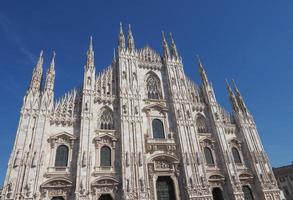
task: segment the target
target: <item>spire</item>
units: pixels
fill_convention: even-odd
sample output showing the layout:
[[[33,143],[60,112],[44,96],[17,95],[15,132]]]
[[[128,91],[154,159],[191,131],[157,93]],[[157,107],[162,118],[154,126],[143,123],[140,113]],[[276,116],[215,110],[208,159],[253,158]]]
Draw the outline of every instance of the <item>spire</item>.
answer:
[[[89,47],[87,51],[87,61],[86,68],[89,69],[93,69],[94,67],[94,56],[93,45],[93,41],[92,36],[90,36],[90,40]]]
[[[169,49],[168,44],[165,37],[164,31],[162,31],[162,42],[163,50],[163,54],[165,58],[169,58],[170,57],[170,53]]]
[[[239,107],[235,96],[227,80],[228,79],[225,79],[228,93],[229,94],[229,98],[234,111],[234,112],[238,112],[239,111]]]
[[[55,74],[55,58],[56,54],[54,50],[53,53],[53,55],[50,66],[47,72],[46,77],[45,86],[45,90],[53,90],[54,86]]]
[[[245,104],[242,96],[234,80],[235,79],[232,79],[234,88],[236,92],[236,98],[238,103],[241,110],[245,113],[247,112],[247,108]]]
[[[35,67],[33,71],[30,87],[30,89],[36,90],[40,90],[42,76],[43,68],[43,49],[40,53],[39,58]]]
[[[202,80],[204,85],[209,85],[209,83],[207,75],[203,65],[199,56],[200,55],[197,55],[199,70],[201,77]]]
[[[124,49],[125,47],[125,39],[123,31],[122,23],[120,21],[120,30],[118,40],[118,45],[119,49]]]
[[[171,32],[170,31],[171,45],[171,50],[172,56],[176,59],[178,59],[179,58],[177,48],[175,43]]]
[[[128,36],[128,49],[131,51],[133,51],[135,48],[134,40],[131,29],[131,25],[129,23]]]

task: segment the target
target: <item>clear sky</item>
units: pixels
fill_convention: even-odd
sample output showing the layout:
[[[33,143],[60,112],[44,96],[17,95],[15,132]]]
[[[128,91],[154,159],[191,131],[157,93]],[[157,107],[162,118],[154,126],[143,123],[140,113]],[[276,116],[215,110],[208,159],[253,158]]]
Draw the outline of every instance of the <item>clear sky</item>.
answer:
[[[124,22],[125,32],[128,23],[132,24],[132,29],[137,47],[142,48],[146,43],[161,53],[161,30],[173,33],[180,54],[183,58],[186,74],[199,84],[199,78],[195,55],[200,54],[206,68],[210,80],[213,84],[218,100],[227,110],[231,110],[225,86],[225,78],[235,79],[245,99],[249,109],[254,115],[263,142],[273,166],[281,166],[292,162],[293,142],[293,93],[292,86],[293,64],[293,1],[288,0],[278,1],[234,1],[191,0],[187,1],[163,0],[121,0],[79,1],[53,0],[47,1],[31,0],[29,1],[2,1],[0,8],[0,108],[0,186],[3,181],[10,153],[13,145],[19,118],[19,113],[25,92],[28,87],[32,71],[39,53],[43,48],[46,69],[52,56],[52,51],[56,50],[56,74],[55,91],[56,97],[60,97],[63,93],[80,84],[83,77],[83,67],[90,34],[94,39],[95,58],[97,71],[101,70],[111,63],[113,50],[116,46],[118,30],[120,21]]]

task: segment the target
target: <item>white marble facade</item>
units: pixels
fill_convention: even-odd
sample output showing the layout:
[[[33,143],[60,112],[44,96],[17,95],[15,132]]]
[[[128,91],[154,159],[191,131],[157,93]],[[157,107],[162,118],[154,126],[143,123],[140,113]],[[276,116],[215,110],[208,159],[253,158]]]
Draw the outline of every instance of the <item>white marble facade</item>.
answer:
[[[46,75],[45,84],[41,84],[43,74],[43,57],[42,52],[34,69],[31,82],[24,99],[14,145],[9,161],[1,199],[83,200],[87,199],[98,200],[108,199],[127,200],[213,200],[242,200],[246,199],[265,200],[280,200],[280,193],[267,156],[263,147],[252,116],[235,84],[232,90],[227,83],[227,88],[234,113],[227,113],[218,103],[212,86],[209,81],[203,65],[199,59],[199,70],[202,80],[201,85],[196,85],[185,75],[182,61],[171,34],[169,45],[163,33],[162,45],[164,50],[161,55],[148,46],[141,49],[136,48],[130,26],[126,41],[121,25],[118,40],[118,46],[111,65],[99,73],[95,73],[94,54],[92,39],[87,54],[83,83],[79,89],[73,89],[58,100],[54,100],[55,54]]]

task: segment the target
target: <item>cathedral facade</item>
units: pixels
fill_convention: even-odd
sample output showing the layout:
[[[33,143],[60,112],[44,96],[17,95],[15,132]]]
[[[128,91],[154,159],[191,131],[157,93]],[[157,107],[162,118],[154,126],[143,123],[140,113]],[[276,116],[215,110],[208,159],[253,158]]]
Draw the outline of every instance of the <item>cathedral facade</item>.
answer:
[[[29,88],[24,98],[14,145],[9,161],[1,199],[6,200],[18,199],[69,200],[222,200],[280,200],[280,193],[268,157],[261,142],[254,120],[245,103],[236,85],[231,88],[227,81],[227,90],[234,112],[228,113],[218,103],[212,86],[208,79],[204,66],[199,59],[199,71],[202,81],[198,86],[185,75],[182,61],[171,34],[169,43],[163,34],[162,42],[163,50],[161,55],[148,46],[141,49],[136,48],[133,35],[129,26],[127,39],[125,39],[122,26],[120,26],[117,49],[110,66],[100,73],[95,72],[93,44],[91,39],[87,54],[83,82],[80,88],[71,90],[58,100],[54,100],[55,54],[44,77],[42,52],[33,71]]]

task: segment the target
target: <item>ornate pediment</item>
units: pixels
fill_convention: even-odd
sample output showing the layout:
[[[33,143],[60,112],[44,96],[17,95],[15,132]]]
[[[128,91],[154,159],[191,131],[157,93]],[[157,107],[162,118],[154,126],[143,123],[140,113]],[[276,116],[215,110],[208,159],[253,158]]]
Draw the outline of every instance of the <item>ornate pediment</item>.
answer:
[[[114,133],[105,132],[103,131],[104,132],[97,131],[98,136],[96,136],[93,140],[93,142],[96,146],[97,147],[105,144],[110,145],[114,148],[115,148],[117,140],[117,139],[114,135]]]
[[[59,178],[54,178],[56,179],[51,179],[45,182],[41,185],[41,188],[65,188],[72,187],[72,183],[69,179]]]
[[[173,163],[179,163],[179,162],[178,158],[174,155],[172,155],[161,153],[160,153],[153,155],[149,160],[149,162],[164,161],[170,162]]]
[[[97,179],[94,182],[93,180],[92,186],[96,186],[101,187],[109,186],[118,185],[118,181],[113,177],[108,176],[104,176],[102,177],[101,177]]]
[[[149,112],[151,110],[156,110],[160,112],[164,113],[168,111],[167,107],[163,104],[161,103],[155,103],[157,104],[152,104],[144,107],[142,110],[145,112]]]
[[[237,146],[241,145],[242,142],[236,138],[233,138],[228,142]]]
[[[214,174],[210,176],[208,180],[211,181],[224,181],[225,179],[225,177],[223,175],[219,174]]]
[[[50,138],[49,136],[48,142],[52,145],[50,146],[54,147],[55,143],[63,144],[67,144],[71,146],[73,145],[74,141],[75,139],[76,141],[76,137],[71,134],[67,132],[62,132],[51,136]]]
[[[239,177],[240,180],[246,180],[254,178],[253,177],[253,175],[249,173],[245,173],[247,172],[240,174]]]

